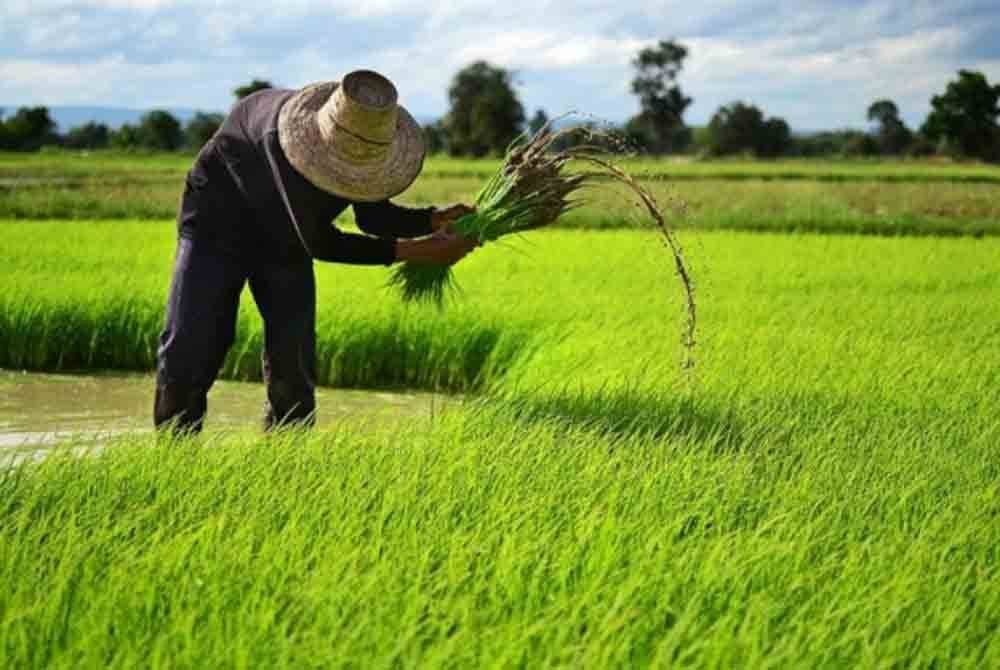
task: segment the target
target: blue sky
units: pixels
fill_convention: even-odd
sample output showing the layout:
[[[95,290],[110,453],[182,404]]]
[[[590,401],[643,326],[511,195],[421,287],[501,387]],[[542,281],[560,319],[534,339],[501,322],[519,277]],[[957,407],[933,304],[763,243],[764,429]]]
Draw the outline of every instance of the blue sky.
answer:
[[[628,91],[631,58],[642,47],[673,36],[692,51],[680,82],[695,101],[687,116],[688,123],[705,123],[718,106],[735,100],[749,101],[805,130],[863,125],[866,106],[879,96],[895,99],[909,124],[919,125],[929,109],[929,100],[962,68],[981,69],[993,82],[1000,80],[1000,3],[975,0],[900,1],[814,0],[774,2],[719,0],[502,0],[283,0],[273,3],[233,0],[5,0],[0,8],[0,104],[94,105],[145,108],[161,106],[224,110],[231,104],[231,88],[258,76],[292,88],[366,66],[385,73],[397,83],[403,104],[419,117],[435,117],[445,112],[447,82],[460,67],[479,58],[517,70],[518,91],[528,113],[541,106],[551,114],[578,108],[615,122],[634,114],[638,105]]]

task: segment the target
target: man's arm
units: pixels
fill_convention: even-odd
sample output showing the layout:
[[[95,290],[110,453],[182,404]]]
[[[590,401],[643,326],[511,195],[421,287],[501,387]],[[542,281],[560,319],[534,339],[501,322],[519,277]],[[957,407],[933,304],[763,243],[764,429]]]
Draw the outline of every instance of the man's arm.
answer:
[[[324,261],[362,265],[388,265],[396,261],[396,242],[391,239],[385,239],[341,231],[332,224],[310,226],[302,226],[301,232],[309,255],[318,260]]]
[[[434,231],[432,224],[433,207],[425,208],[408,208],[397,205],[387,200],[353,204],[356,223],[363,232],[382,238],[413,238],[429,235]]]
[[[340,231],[331,222],[339,211],[321,212],[317,209],[308,213],[297,211],[286,187],[295,184],[296,177],[278,147],[276,133],[271,133],[265,140],[265,152],[277,185],[277,189],[293,228],[308,255],[320,261],[368,265],[388,265],[398,260],[405,261],[453,264],[467,253],[475,244],[451,235],[437,235],[425,240],[407,240],[397,241],[388,235],[384,237],[373,237]],[[443,211],[433,216],[434,209],[410,210],[383,201],[379,203],[355,204],[359,226],[368,233],[384,229],[380,224],[384,219],[379,214],[400,214],[403,228],[424,236],[433,232],[435,224],[443,228],[447,226],[448,218]],[[300,202],[308,210],[309,198],[303,197]],[[367,216],[359,211],[358,207],[365,212],[376,216]],[[362,225],[362,219],[371,225]]]
[[[451,224],[462,216],[476,210],[472,206],[461,204],[457,204],[442,208],[431,207],[425,208],[408,208],[397,205],[387,200],[370,203],[355,203],[353,206],[358,227],[365,232],[375,236],[399,239],[422,237],[434,233],[447,232]]]
[[[396,240],[342,232],[333,225],[329,224],[309,229],[307,242],[311,257],[323,261],[366,265],[391,264],[397,261],[449,265],[458,261],[478,245],[475,241],[443,233],[439,233],[425,239],[415,240]]]

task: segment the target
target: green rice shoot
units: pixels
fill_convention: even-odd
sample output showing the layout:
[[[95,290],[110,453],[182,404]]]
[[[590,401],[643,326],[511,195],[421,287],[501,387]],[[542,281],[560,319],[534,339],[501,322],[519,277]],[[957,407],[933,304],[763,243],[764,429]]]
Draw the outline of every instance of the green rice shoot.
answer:
[[[672,230],[668,227],[654,196],[623,170],[609,161],[598,142],[589,141],[563,149],[555,149],[558,140],[572,134],[586,133],[587,139],[615,143],[615,138],[586,127],[573,127],[553,132],[551,122],[532,134],[521,134],[507,149],[502,164],[477,194],[474,201],[476,211],[459,218],[452,226],[452,231],[463,238],[475,240],[481,244],[554,224],[561,216],[583,204],[581,199],[571,197],[597,181],[610,179],[626,186],[635,194],[657,227],[673,257],[675,269],[685,294],[686,324],[683,340],[686,350],[685,367],[693,366],[693,349],[695,342],[696,310],[692,278],[684,260],[683,250]],[[394,270],[389,283],[398,289],[404,302],[425,302],[441,307],[458,289],[451,266],[439,264],[404,262]],[[571,173],[563,169],[573,161],[589,164],[589,171]]]

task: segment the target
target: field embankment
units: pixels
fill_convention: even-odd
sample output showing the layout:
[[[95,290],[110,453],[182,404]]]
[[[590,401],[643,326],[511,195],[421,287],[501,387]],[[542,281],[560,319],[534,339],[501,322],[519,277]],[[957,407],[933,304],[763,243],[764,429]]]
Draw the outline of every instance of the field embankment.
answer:
[[[692,229],[871,234],[882,235],[994,235],[1000,232],[1000,169],[989,166],[910,163],[710,162],[679,163],[666,161],[636,160],[623,162],[627,170],[640,177],[662,202],[686,202],[685,216],[676,218],[678,226]],[[57,156],[0,154],[0,219],[160,219],[174,217],[190,156],[137,156],[106,154]],[[400,202],[419,205],[470,200],[497,164],[491,161],[432,158],[415,184],[400,198]],[[591,193],[586,206],[566,217],[560,226],[576,228],[632,228],[639,225],[624,193],[610,184]]]

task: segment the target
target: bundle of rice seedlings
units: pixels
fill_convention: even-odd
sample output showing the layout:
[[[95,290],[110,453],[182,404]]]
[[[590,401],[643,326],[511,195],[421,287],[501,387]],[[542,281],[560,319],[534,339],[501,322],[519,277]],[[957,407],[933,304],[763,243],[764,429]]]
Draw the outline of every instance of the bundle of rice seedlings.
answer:
[[[553,133],[546,126],[532,136],[522,135],[510,145],[500,168],[481,189],[474,200],[476,211],[462,217],[452,224],[452,231],[460,236],[483,243],[494,241],[501,237],[550,225],[576,205],[568,197],[585,182],[586,175],[564,173],[563,168],[571,159],[585,151],[584,147],[557,152],[548,151],[554,141],[568,131]],[[391,284],[398,287],[405,301],[428,301],[441,306],[448,292],[456,288],[452,271],[449,266],[417,263],[404,263],[396,269],[390,280]]]
[[[483,243],[494,241],[502,237],[552,225],[560,216],[582,204],[579,199],[571,199],[572,195],[593,181],[610,178],[626,186],[635,193],[656,224],[674,258],[676,271],[686,292],[687,321],[684,342],[688,352],[686,366],[692,365],[696,316],[692,282],[684,261],[681,245],[668,227],[653,196],[622,170],[601,156],[605,151],[594,143],[585,142],[565,149],[554,150],[553,146],[558,139],[572,133],[585,132],[590,139],[600,134],[588,128],[570,128],[553,132],[549,123],[532,135],[523,134],[508,147],[502,165],[478,193],[474,201],[476,211],[462,217],[452,224],[453,233]],[[450,266],[408,262],[396,267],[389,284],[398,287],[405,302],[425,301],[441,306],[447,296],[457,288]],[[570,173],[563,169],[573,160],[589,164],[591,171]],[[600,140],[614,142],[613,138],[603,134]]]

